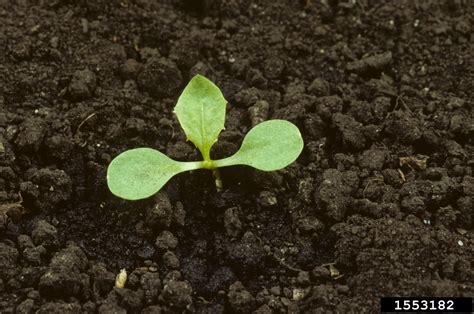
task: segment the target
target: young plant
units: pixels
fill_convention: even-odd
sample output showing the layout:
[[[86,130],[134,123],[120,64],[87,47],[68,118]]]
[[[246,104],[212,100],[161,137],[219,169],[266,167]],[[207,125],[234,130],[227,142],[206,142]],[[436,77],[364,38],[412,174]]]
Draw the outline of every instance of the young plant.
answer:
[[[217,140],[219,134],[224,128],[226,109],[227,103],[218,87],[205,77],[197,74],[188,84],[179,98],[174,111],[187,137],[199,150],[203,156],[203,161],[182,162],[171,159],[159,151],[149,148],[137,148],[125,151],[112,160],[107,170],[107,180],[108,186],[112,193],[119,197],[129,200],[135,200],[147,198],[159,191],[172,177],[182,172],[204,168],[217,171],[217,168],[235,165],[247,165],[263,171],[272,171],[281,169],[292,163],[300,154],[303,148],[303,141],[297,126],[285,120],[271,120],[260,123],[250,130],[245,137],[239,150],[233,155],[223,159],[215,160],[211,159],[211,147]]]

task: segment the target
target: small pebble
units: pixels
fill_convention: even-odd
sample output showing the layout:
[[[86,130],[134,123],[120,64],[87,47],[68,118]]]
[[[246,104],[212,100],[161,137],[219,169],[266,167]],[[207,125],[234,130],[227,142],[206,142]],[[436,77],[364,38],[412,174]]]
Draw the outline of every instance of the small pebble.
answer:
[[[159,250],[175,249],[178,244],[178,240],[171,232],[164,230],[157,238],[155,244]]]
[[[52,37],[50,41],[50,43],[51,47],[56,49],[57,48],[59,47],[59,38],[57,37]]]
[[[179,260],[173,252],[167,251],[163,256],[163,263],[164,263],[166,267],[170,268],[175,269],[179,268],[180,264]]]

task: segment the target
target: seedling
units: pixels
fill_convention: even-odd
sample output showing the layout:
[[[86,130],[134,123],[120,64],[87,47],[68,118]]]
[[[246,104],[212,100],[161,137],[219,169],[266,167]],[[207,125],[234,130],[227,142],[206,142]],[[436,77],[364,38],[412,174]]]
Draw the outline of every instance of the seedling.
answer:
[[[203,157],[202,161],[181,162],[173,160],[157,150],[149,148],[137,148],[125,151],[112,160],[108,168],[107,175],[108,186],[112,193],[119,197],[129,200],[135,200],[147,198],[159,191],[172,177],[182,172],[199,169],[210,169],[216,173],[218,168],[235,165],[247,165],[263,171],[272,171],[281,169],[292,163],[300,154],[303,148],[303,141],[297,126],[285,120],[271,120],[260,123],[250,130],[245,137],[239,150],[233,155],[223,159],[211,160],[211,148],[224,128],[226,108],[227,103],[218,87],[204,76],[196,75],[190,81],[179,98],[174,111],[187,137],[199,150]]]

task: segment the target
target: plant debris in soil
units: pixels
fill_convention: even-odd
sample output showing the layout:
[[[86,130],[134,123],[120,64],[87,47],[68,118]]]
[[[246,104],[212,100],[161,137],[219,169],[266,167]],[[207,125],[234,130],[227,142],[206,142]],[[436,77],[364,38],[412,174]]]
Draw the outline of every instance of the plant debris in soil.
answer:
[[[378,312],[380,296],[470,296],[474,295],[473,238],[474,162],[473,71],[473,1],[411,1],[311,1],[189,0],[70,1],[0,0],[0,313],[173,313],[186,311],[202,313],[343,312]],[[108,163],[122,151],[136,147],[153,147],[180,161],[198,160],[199,154],[186,140],[171,109],[188,80],[196,74],[206,75],[220,87],[229,103],[225,129],[211,154],[218,159],[236,152],[244,135],[254,125],[273,118],[290,120],[301,129],[305,144],[301,158],[282,171],[267,173],[244,167],[222,168],[223,191],[216,191],[211,171],[184,172],[151,199],[131,203],[114,197],[107,189],[105,175]]]

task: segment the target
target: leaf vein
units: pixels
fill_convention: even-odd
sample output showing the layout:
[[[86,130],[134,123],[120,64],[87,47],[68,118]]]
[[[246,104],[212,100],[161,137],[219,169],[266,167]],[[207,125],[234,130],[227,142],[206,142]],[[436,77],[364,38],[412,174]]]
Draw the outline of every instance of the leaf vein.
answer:
[[[206,149],[204,141],[205,134],[204,133],[204,126],[205,116],[204,105],[202,102],[200,107],[201,115],[201,126],[200,124],[201,132],[200,131],[201,139],[201,143],[203,151],[202,150],[203,158],[206,158],[205,154],[207,153],[205,151]]]

